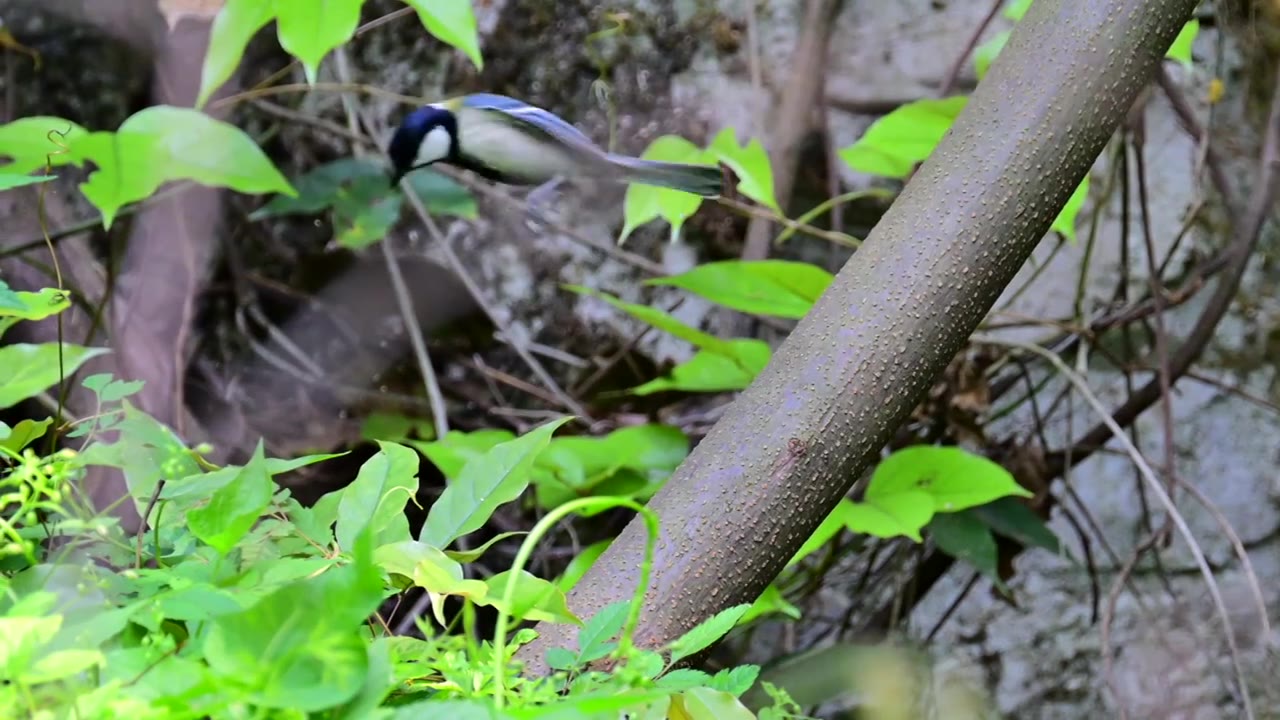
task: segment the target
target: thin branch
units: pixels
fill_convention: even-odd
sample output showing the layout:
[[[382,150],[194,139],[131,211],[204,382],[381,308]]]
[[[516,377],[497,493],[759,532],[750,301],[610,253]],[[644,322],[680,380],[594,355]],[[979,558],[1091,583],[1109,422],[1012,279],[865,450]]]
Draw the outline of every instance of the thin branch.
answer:
[[[773,120],[770,158],[774,175],[774,186],[779,204],[785,208],[793,189],[800,143],[812,126],[813,113],[823,96],[824,72],[835,17],[841,8],[841,0],[808,0],[802,30],[791,58],[791,69],[785,85],[776,99],[778,108]],[[749,225],[742,253],[743,260],[758,260],[767,257],[770,249],[771,217],[757,214]]]
[[[1254,718],[1248,687],[1241,662],[1233,625],[1218,585],[1208,561],[1186,522],[1167,491],[1143,456],[1080,375],[1072,370],[1058,355],[1035,344],[993,337],[975,335],[972,339],[975,343],[989,344],[1017,349],[1036,354],[1052,364],[1060,375],[1067,379],[1096,413],[1102,418],[1101,422],[1109,429],[1140,473],[1148,488],[1164,508],[1189,550],[1206,583],[1223,627],[1240,691],[1246,718]]]
[[[583,406],[567,395],[555,380],[532,354],[524,340],[517,334],[512,332],[508,324],[503,322],[463,264],[426,209],[421,200],[412,190],[407,180],[402,180],[401,185],[410,204],[455,274],[463,283],[473,298],[511,346],[550,392],[557,398],[560,404],[588,424],[593,422]]]
[[[944,79],[940,87],[938,95],[943,98],[950,94],[953,89],[965,63],[972,54],[982,36],[989,27],[1005,3],[1005,0],[994,0],[987,13],[969,38],[962,52],[957,56]]]
[[[1264,132],[1264,142],[1257,180],[1250,201],[1242,213],[1230,203],[1230,188],[1211,147],[1208,152],[1210,175],[1226,200],[1229,216],[1243,218],[1236,227],[1235,237],[1222,254],[1226,271],[1186,339],[1171,356],[1169,362],[1169,378],[1174,381],[1185,374],[1211,340],[1219,323],[1233,303],[1249,261],[1255,250],[1280,185],[1280,73],[1277,74],[1269,116]],[[1134,393],[1110,416],[1120,426],[1128,425],[1160,397],[1160,379],[1149,382]],[[1113,434],[1104,422],[1091,429],[1071,450],[1069,464],[1077,464],[1104,445]],[[1051,469],[1060,473],[1066,461],[1062,455],[1051,458]],[[1193,115],[1182,117],[1183,122],[1194,132],[1198,130]],[[1162,74],[1161,83],[1167,92],[1173,83]],[[1169,92],[1171,103],[1178,110],[1177,94]]]
[[[725,197],[719,197],[717,202],[731,209],[749,216],[756,220],[779,223],[792,232],[798,232],[820,238],[842,246],[856,248],[861,244],[861,240],[843,233],[838,233],[817,228],[777,214],[767,209]]]
[[[392,288],[401,312],[431,407],[436,437],[443,437],[449,430],[447,410],[409,291],[396,258],[389,242],[385,239],[379,244],[392,284]],[[359,137],[360,132],[355,101],[350,95],[343,93],[342,99],[350,133]],[[337,71],[344,84],[350,84],[350,63],[345,48],[338,48],[335,52]],[[407,196],[416,196],[411,187],[406,184],[401,187]],[[363,148],[358,143],[353,145],[353,152],[357,155],[363,155]]]
[[[268,114],[298,125],[307,125],[344,139],[355,145],[365,146],[371,149],[376,148],[376,144],[364,134],[355,132],[336,123],[311,115],[293,110],[273,102],[259,98],[253,98],[247,101],[249,105]]]

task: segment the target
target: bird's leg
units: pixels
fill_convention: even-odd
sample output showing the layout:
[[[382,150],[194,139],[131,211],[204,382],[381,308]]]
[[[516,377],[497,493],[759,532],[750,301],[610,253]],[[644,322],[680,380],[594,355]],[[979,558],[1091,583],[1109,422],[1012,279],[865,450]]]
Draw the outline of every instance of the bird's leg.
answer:
[[[555,198],[558,188],[564,183],[565,177],[558,176],[534,188],[526,197],[526,203],[532,219],[536,221],[545,223],[549,216],[548,212],[550,203]]]
[[[565,179],[563,176],[556,176],[550,180],[534,188],[526,197],[527,201],[530,205],[540,209],[550,202],[554,198],[559,187],[564,183]]]

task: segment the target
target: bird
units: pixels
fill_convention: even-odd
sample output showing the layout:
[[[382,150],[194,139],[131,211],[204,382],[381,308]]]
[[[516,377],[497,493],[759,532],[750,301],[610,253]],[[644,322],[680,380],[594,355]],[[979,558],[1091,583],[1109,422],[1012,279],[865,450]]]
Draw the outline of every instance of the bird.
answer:
[[[386,151],[392,165],[391,184],[395,187],[407,173],[439,162],[470,170],[489,180],[509,185],[551,188],[565,180],[610,181],[658,186],[706,197],[719,197],[723,188],[723,175],[720,167],[650,160],[606,152],[575,127],[551,112],[504,95],[476,93],[422,106],[407,114],[393,134]]]

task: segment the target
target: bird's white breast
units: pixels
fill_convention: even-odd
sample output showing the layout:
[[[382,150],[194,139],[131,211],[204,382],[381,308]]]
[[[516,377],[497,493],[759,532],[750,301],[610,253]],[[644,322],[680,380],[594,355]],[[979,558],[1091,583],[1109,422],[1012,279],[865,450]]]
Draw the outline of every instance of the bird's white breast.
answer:
[[[475,159],[495,170],[518,177],[523,176],[533,182],[541,182],[556,176],[573,176],[581,172],[572,156],[563,147],[547,141],[538,133],[519,129],[510,122],[497,119],[490,112],[465,109],[459,112],[459,141],[462,154]]]
[[[423,165],[439,161],[448,157],[451,144],[451,139],[446,127],[435,127],[426,134],[419,145],[418,152],[414,165]]]

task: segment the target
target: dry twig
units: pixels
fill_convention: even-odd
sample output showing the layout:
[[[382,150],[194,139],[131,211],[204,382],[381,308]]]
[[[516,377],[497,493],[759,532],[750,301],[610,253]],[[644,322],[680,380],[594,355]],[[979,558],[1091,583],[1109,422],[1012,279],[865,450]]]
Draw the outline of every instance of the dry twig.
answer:
[[[1074,371],[1057,355],[1039,345],[1000,338],[974,335],[973,342],[1012,348],[1036,354],[1052,364],[1058,373],[1070,382],[1096,413],[1102,418],[1102,422],[1113,434],[1140,473],[1148,488],[1167,512],[1179,534],[1187,545],[1205,581],[1222,624],[1240,691],[1245,717],[1254,718],[1247,684],[1231,619],[1208,561],[1186,522],[1167,491],[1143,456],[1093,392],[1082,376]]]

